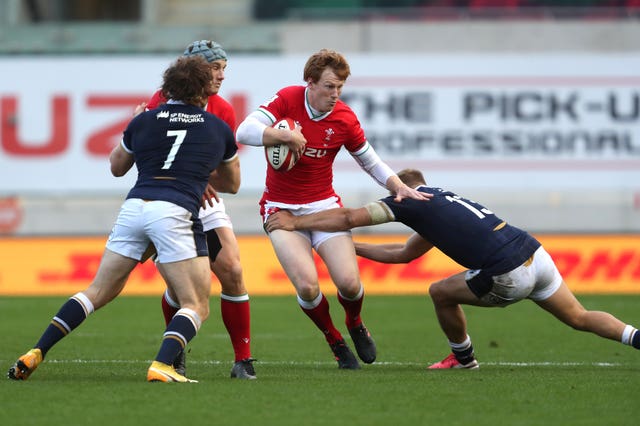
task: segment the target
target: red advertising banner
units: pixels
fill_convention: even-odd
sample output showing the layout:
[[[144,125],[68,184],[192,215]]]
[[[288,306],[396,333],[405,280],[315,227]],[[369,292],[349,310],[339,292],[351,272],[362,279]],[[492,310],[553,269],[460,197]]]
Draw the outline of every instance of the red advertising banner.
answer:
[[[85,288],[90,284],[100,262],[106,237],[68,237],[62,238],[0,238],[0,295],[70,295]],[[545,235],[538,237],[552,256],[570,288],[577,293],[640,293],[640,235]],[[362,280],[368,294],[426,294],[430,284],[464,269],[436,250],[408,264],[387,265],[360,258],[359,262]],[[293,287],[280,267],[267,236],[239,236],[239,242],[246,283],[251,295],[270,295],[293,294]],[[154,264],[149,261],[138,266],[131,275],[123,294],[136,295],[160,295],[165,286]],[[403,242],[406,235],[355,235],[354,240],[376,243]],[[321,285],[326,293],[331,294],[335,292],[328,273],[320,259],[316,258]],[[213,274],[212,294],[217,294],[220,289]]]

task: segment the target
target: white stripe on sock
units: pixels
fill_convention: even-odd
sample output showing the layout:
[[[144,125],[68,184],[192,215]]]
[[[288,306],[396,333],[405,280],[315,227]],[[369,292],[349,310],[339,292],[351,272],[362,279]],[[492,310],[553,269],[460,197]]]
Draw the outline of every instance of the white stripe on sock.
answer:
[[[94,312],[94,306],[87,296],[83,293],[79,292],[74,295],[71,298],[79,302],[85,312],[85,316],[87,316],[92,313]]]
[[[168,290],[165,290],[164,296],[163,296],[168,305],[174,308],[179,309],[180,307],[179,303],[173,300],[169,295],[169,294]]]
[[[471,345],[471,340],[469,335],[467,334],[465,340],[461,343],[459,343],[449,342],[450,347],[454,350],[458,351],[462,351],[469,348]]]
[[[298,294],[297,296],[297,300],[299,304],[302,308],[310,310],[318,306],[321,302],[323,297],[323,293],[321,292],[320,291],[318,295],[314,300],[310,301],[306,301],[302,299]]]
[[[244,294],[239,296],[235,296],[227,295],[223,293],[220,294],[221,299],[226,300],[232,302],[244,302],[249,300],[249,296],[248,294]]]
[[[349,298],[345,296],[339,291],[338,292],[342,298],[348,301],[356,301],[362,298],[364,293],[364,287],[361,283],[360,285],[360,288],[358,292],[355,297],[351,298]]]
[[[637,329],[630,325],[626,325],[622,333],[621,340],[622,343],[628,345],[632,345],[632,342],[635,332],[637,332]]]
[[[199,316],[194,310],[187,308],[180,308],[182,309],[178,310],[174,316],[176,316],[180,315],[185,317],[189,319],[193,325],[196,331],[197,332],[201,326],[202,322]]]

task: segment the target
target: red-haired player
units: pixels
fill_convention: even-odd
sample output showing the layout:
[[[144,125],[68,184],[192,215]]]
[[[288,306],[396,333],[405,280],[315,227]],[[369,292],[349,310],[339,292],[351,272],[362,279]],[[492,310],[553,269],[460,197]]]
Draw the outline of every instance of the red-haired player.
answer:
[[[267,166],[266,189],[260,202],[262,219],[266,222],[270,213],[285,208],[298,216],[343,206],[333,187],[333,162],[342,146],[350,153],[363,170],[378,183],[396,195],[397,199],[410,198],[426,200],[429,196],[405,185],[398,177],[378,156],[367,140],[355,113],[339,99],[344,85],[350,73],[350,67],[344,56],[335,51],[323,49],[309,57],[304,69],[303,78],[307,86],[290,86],[282,89],[271,99],[263,104],[239,125],[236,136],[238,142],[256,146],[269,146],[284,143],[301,158],[291,170],[282,173]],[[345,323],[360,358],[366,364],[376,360],[376,346],[361,318],[364,289],[360,279],[354,247],[350,232],[289,231],[277,230],[268,234],[278,258],[296,290],[298,302],[304,312],[323,333],[338,363],[339,368],[358,369],[360,365],[332,321],[327,300],[319,288],[318,277],[312,253],[313,248],[323,260],[338,290],[338,299],[345,311],[346,317]],[[273,124],[287,116],[302,126],[292,131],[272,128]]]

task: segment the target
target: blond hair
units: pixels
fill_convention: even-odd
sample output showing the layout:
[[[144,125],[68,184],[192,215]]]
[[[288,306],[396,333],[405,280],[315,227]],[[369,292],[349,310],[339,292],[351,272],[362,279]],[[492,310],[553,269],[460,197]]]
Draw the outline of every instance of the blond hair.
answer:
[[[403,169],[397,173],[397,175],[403,183],[412,188],[421,185],[426,185],[426,181],[423,175],[419,170],[415,169]]]

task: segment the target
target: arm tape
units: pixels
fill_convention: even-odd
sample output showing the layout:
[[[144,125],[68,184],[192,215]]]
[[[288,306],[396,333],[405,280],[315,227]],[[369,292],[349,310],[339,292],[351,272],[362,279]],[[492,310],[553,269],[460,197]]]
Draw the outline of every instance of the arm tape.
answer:
[[[395,217],[393,213],[385,203],[381,201],[377,201],[375,202],[371,202],[364,206],[367,211],[368,211],[372,221],[372,225],[390,222],[395,220]]]

